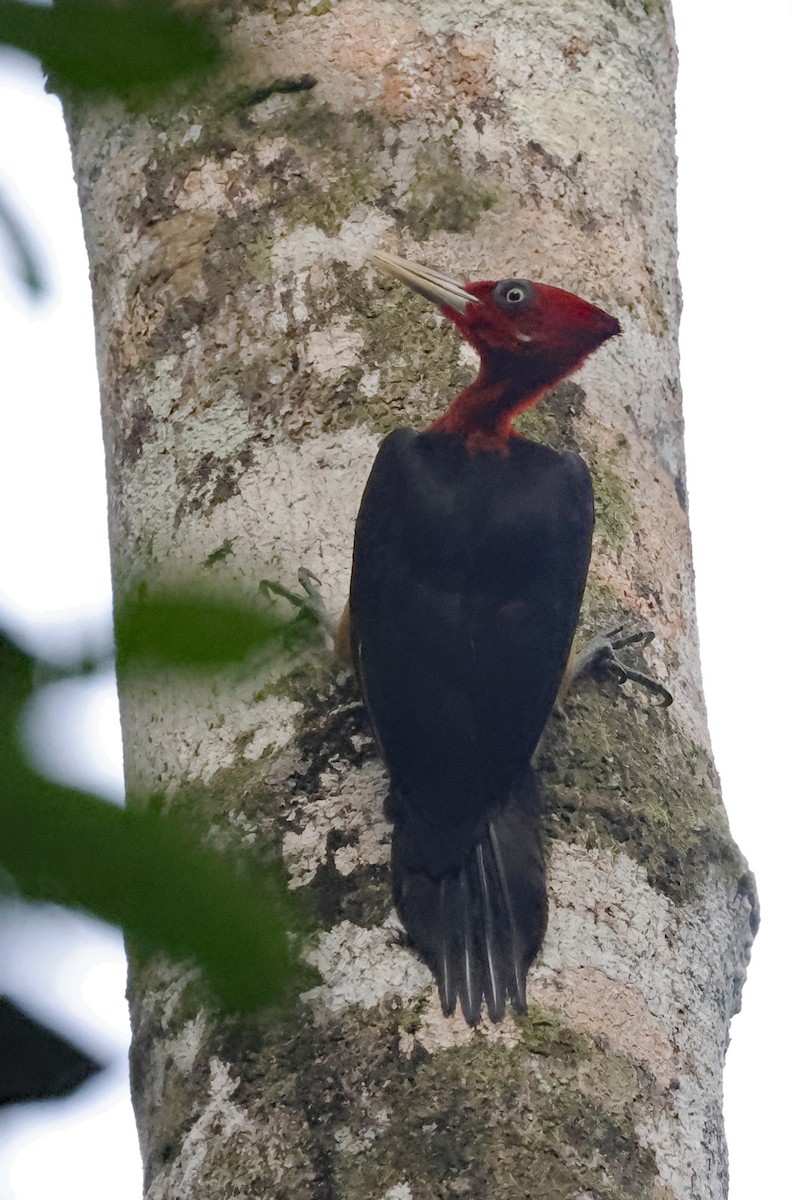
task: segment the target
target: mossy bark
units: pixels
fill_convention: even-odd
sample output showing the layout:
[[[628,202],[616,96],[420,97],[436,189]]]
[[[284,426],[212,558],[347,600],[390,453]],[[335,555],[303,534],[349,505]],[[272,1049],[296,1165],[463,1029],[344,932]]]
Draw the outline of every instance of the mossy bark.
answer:
[[[675,692],[673,710],[650,709],[645,695],[587,684],[568,701],[566,720],[553,720],[537,756],[547,804],[551,918],[544,950],[529,976],[530,1014],[474,1031],[441,1015],[428,972],[399,942],[389,895],[385,781],[348,672],[320,653],[274,675],[254,663],[207,681],[160,675],[121,683],[122,718],[129,792],[200,810],[223,842],[277,843],[321,930],[306,954],[320,980],[283,1010],[233,1020],[213,1012],[189,967],[152,962],[131,972],[133,1089],[150,1200],[221,1200],[235,1196],[418,1200],[448,1196],[708,1200],[726,1196],[720,1079],[730,1017],[737,1007],[756,914],[751,879],[729,835],[710,753],[700,679],[685,493],[678,363],[673,104],[675,57],[669,5],[631,0],[404,0],[223,5],[233,64],[203,92],[143,116],[110,104],[71,105],[70,122],[94,288],[117,598],[144,583],[193,581],[259,598],[258,581],[275,576],[292,586],[299,565],[312,568],[337,611],[345,601],[355,509],[379,439],[397,424],[424,425],[471,376],[471,355],[421,300],[374,277],[364,257],[377,244],[472,279],[522,275],[572,289],[617,315],[626,331],[525,421],[534,437],[579,448],[593,468],[598,527],[582,632],[624,622],[656,629],[644,663]]]

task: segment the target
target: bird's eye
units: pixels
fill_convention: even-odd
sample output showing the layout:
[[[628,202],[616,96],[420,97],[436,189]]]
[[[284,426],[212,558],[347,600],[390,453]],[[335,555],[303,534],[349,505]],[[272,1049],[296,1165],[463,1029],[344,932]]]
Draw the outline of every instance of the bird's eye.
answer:
[[[531,285],[528,281],[511,279],[500,282],[494,290],[494,298],[501,307],[508,308],[523,304],[531,297]]]

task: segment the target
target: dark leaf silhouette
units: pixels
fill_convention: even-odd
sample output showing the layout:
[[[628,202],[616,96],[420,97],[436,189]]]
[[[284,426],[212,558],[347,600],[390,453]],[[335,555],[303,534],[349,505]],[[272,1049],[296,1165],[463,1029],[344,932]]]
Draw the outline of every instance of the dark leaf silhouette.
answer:
[[[100,1064],[69,1041],[23,1011],[10,998],[0,996],[0,1106],[31,1101],[64,1098],[100,1070]]]
[[[11,266],[20,281],[34,298],[43,294],[45,287],[43,270],[29,234],[24,224],[5,194],[0,189],[0,236],[4,237],[11,252],[10,257]]]

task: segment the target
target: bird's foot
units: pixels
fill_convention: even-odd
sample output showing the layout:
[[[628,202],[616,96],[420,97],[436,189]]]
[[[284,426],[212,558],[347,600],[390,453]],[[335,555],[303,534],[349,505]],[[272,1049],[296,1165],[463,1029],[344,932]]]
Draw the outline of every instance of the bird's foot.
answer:
[[[620,686],[629,680],[643,687],[654,697],[653,706],[667,707],[674,701],[671,692],[656,679],[624,662],[617,652],[628,647],[643,648],[653,641],[655,635],[653,630],[641,630],[626,635],[622,624],[609,631],[597,635],[573,658],[568,676],[567,689],[584,675],[591,675],[596,678],[607,676],[614,678]]]
[[[300,567],[297,577],[304,594],[293,591],[276,581],[264,580],[260,581],[259,588],[262,593],[269,598],[276,596],[285,600],[297,610],[295,623],[301,626],[314,625],[331,637],[335,635],[336,623],[330,615],[320,591],[319,580],[308,568]]]

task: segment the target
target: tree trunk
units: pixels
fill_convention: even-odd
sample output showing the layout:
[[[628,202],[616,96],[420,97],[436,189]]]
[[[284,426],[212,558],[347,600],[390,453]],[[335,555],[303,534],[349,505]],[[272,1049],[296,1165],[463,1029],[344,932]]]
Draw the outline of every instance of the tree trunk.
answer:
[[[529,1015],[476,1029],[442,1015],[428,970],[399,942],[389,888],[385,774],[357,708],[350,673],[319,653],[273,677],[255,663],[207,681],[170,674],[121,683],[128,790],[208,812],[219,840],[280,843],[294,887],[307,898],[322,928],[308,956],[320,980],[287,1009],[231,1020],[206,1009],[183,964],[154,963],[132,972],[132,1077],[149,1200],[243,1197],[420,1200],[458,1196],[559,1200],[710,1200],[727,1194],[720,1083],[729,1021],[738,1004],[756,914],[751,879],[730,837],[710,752],[700,678],[685,490],[678,363],[673,100],[675,53],[668,0],[413,1],[225,4],[235,62],[226,75],[180,108],[133,116],[113,104],[72,105],[70,122],[94,288],[117,600],[144,583],[195,581],[256,597],[263,577],[293,586],[300,565],[318,575],[330,608],[340,612],[347,590],[355,510],[379,441],[395,425],[425,426],[471,376],[472,356],[422,300],[373,276],[365,255],[378,245],[467,278],[531,277],[575,291],[620,317],[625,330],[524,422],[532,437],[580,448],[596,479],[597,530],[582,633],[623,622],[657,631],[644,663],[674,690],[673,709],[657,710],[633,687],[583,685],[548,729],[538,757],[546,803],[551,921],[541,957],[529,974]]]

